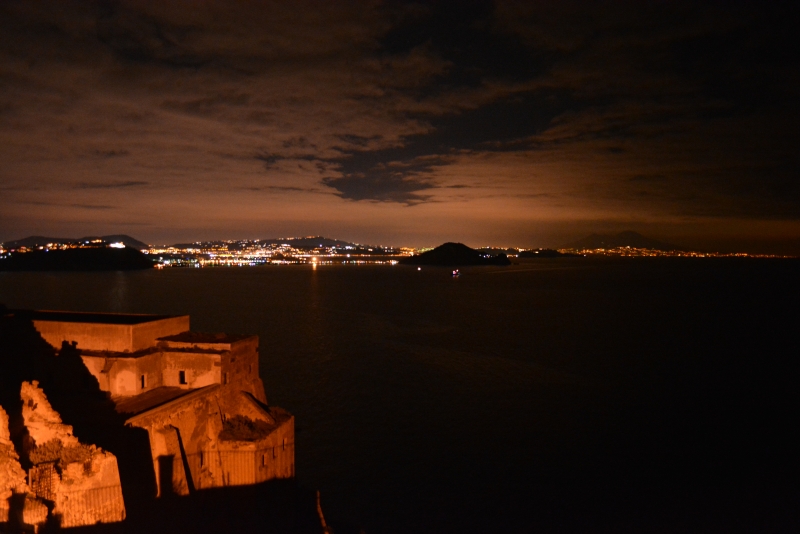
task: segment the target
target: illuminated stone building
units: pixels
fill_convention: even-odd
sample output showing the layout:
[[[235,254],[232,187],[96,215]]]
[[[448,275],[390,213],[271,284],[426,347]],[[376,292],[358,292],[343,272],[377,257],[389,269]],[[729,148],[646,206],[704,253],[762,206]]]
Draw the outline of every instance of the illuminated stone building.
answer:
[[[268,406],[262,382],[259,376],[258,337],[189,332],[189,316],[173,316],[37,311],[30,314],[34,326],[44,340],[54,347],[68,347],[76,349],[89,372],[96,378],[101,390],[109,394],[119,414],[125,414],[127,425],[147,429],[158,495],[180,494],[211,487],[252,484],[275,478],[294,477],[294,416],[279,408]]]

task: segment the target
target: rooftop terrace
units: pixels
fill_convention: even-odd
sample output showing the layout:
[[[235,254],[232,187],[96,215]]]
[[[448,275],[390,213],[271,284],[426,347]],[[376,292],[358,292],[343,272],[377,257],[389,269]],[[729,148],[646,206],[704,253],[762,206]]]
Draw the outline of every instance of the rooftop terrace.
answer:
[[[136,314],[98,313],[40,310],[35,311],[21,310],[14,310],[13,313],[30,318],[44,340],[56,348],[61,347],[62,343],[76,344],[79,349],[128,353],[138,352],[155,346],[159,338],[175,335],[190,330],[189,315],[179,316]]]
[[[43,321],[77,323],[108,324],[119,325],[136,325],[170,318],[179,316],[142,314],[103,313],[89,312],[60,311],[42,310],[12,310],[13,313],[22,314],[34,321]]]

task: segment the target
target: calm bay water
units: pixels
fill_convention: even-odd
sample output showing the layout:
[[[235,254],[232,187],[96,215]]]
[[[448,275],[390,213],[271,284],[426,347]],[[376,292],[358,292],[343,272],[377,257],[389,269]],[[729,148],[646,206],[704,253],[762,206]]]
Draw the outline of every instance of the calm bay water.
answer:
[[[446,269],[378,266],[305,266],[168,270],[126,273],[0,273],[0,301],[9,307],[191,315],[193,330],[259,334],[262,374],[270,403],[288,408],[297,418],[297,478],[301,485],[320,490],[327,519],[342,532],[525,532],[546,530],[715,531],[722,525],[760,531],[780,531],[798,525],[798,407],[799,264],[794,260],[562,259],[523,263],[506,268],[471,268],[454,280]]]

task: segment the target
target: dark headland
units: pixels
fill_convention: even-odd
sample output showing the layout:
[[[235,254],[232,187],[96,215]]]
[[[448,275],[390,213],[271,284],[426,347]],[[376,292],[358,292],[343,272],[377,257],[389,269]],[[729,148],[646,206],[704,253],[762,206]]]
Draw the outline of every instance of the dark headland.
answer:
[[[144,254],[138,250],[128,247],[122,248],[92,247],[90,248],[76,248],[61,250],[39,250],[23,253],[13,253],[8,257],[0,260],[0,271],[96,271],[139,270],[153,268],[153,262]]]
[[[112,243],[121,242],[127,247],[142,250],[148,248],[147,244],[132,237],[126,234],[112,234],[114,235],[94,236],[86,236],[79,238],[65,238],[41,236],[31,236],[17,240],[9,241],[3,243],[4,248],[11,250],[17,249],[24,247],[32,249],[52,243],[57,244],[64,244],[87,243],[99,241],[107,243]]]
[[[484,254],[463,244],[449,242],[441,245],[429,251],[400,260],[399,264],[414,265],[447,266],[462,266],[495,265],[503,266],[511,264],[506,255],[502,253],[494,256]]]

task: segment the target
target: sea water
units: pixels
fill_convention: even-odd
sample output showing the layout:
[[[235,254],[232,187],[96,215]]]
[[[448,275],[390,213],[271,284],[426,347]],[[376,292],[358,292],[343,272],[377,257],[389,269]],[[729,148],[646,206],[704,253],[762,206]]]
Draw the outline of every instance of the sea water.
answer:
[[[299,484],[320,491],[327,520],[340,532],[524,532],[562,529],[675,530],[736,525],[756,527],[793,525],[798,484],[797,438],[798,405],[796,364],[800,326],[798,263],[792,260],[623,258],[619,259],[560,258],[522,262],[508,267],[467,267],[457,279],[445,268],[392,266],[275,266],[92,273],[0,273],[0,303],[16,308],[190,315],[193,331],[259,334],[262,377],[270,403],[288,409],[296,416],[296,471]]]

